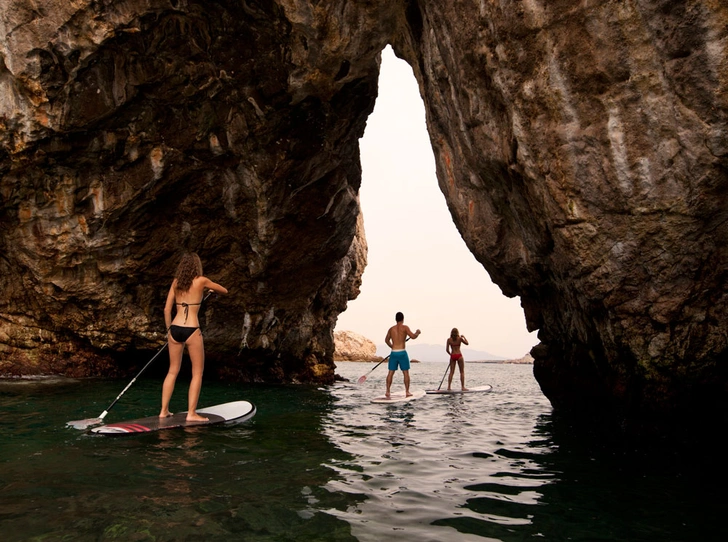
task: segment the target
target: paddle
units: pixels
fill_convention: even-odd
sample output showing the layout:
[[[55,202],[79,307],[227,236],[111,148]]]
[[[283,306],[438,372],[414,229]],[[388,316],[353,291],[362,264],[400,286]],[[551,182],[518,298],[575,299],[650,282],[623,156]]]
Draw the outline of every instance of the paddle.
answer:
[[[149,366],[168,346],[168,342],[165,342],[164,346],[148,361],[138,374],[134,377],[109,406],[108,408],[101,413],[99,417],[72,421],[67,422],[67,426],[77,429],[85,429],[91,426],[100,424],[111,409]],[[204,302],[213,292],[211,289],[202,301]]]
[[[389,358],[391,354],[388,354],[384,359],[375,365],[375,367],[369,371],[366,375],[361,376],[358,380],[358,384],[361,384],[365,382],[367,378],[367,376],[373,372],[377,367],[383,363]],[[409,341],[409,337],[407,337],[405,342]]]
[[[448,362],[448,365],[446,369],[442,379],[437,389],[438,391],[440,390],[446,376],[450,368],[450,364]]]
[[[384,359],[375,365],[375,367],[369,371],[366,375],[362,375],[358,380],[358,384],[363,384],[366,380],[368,375],[372,372],[380,365],[386,361],[390,356],[391,355],[387,355]]]

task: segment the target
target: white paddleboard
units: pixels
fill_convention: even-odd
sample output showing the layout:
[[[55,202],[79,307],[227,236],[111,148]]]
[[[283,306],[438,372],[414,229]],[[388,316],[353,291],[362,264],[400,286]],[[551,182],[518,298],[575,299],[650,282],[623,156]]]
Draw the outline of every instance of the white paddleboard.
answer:
[[[468,393],[489,392],[493,389],[491,385],[484,385],[470,388],[463,390],[459,388],[454,388],[449,390],[445,389],[440,389],[426,390],[426,394],[464,394]]]
[[[208,418],[208,421],[186,421],[186,412],[178,413],[166,418],[155,416],[103,425],[91,429],[92,433],[107,435],[124,435],[144,433],[161,430],[185,427],[203,426],[231,422],[241,422],[253,417],[256,412],[256,407],[248,401],[236,401],[228,403],[197,409],[197,413]]]
[[[377,403],[386,404],[410,401],[414,399],[420,398],[425,396],[426,394],[424,390],[411,390],[411,395],[406,397],[404,389],[401,391],[391,393],[389,398],[385,397],[384,395],[377,397],[371,400],[371,403]]]

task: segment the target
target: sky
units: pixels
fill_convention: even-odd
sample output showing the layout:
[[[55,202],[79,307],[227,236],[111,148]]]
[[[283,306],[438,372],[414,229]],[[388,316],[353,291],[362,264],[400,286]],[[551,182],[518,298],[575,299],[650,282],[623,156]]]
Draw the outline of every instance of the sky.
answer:
[[[368,263],[362,278],[361,292],[358,298],[348,303],[347,310],[339,316],[336,329],[354,331],[382,346],[389,327],[395,323],[395,312],[403,311],[406,325],[422,331],[417,343],[444,345],[453,326],[466,336],[472,349],[486,351],[496,356],[507,358],[522,358],[538,341],[535,333],[528,333],[519,298],[506,298],[467,248],[452,220],[437,182],[433,152],[426,129],[424,106],[411,68],[388,47],[383,51],[379,85],[379,95],[360,142],[362,171],[360,198],[368,247]]]

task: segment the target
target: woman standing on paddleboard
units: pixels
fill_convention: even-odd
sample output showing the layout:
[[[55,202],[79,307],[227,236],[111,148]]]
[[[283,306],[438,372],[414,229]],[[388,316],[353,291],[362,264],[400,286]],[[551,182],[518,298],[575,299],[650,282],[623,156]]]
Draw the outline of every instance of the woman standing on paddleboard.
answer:
[[[459,334],[458,328],[453,328],[451,334],[446,343],[446,352],[450,355],[448,385],[447,390],[451,390],[452,382],[455,370],[456,362],[458,365],[460,373],[461,387],[462,391],[468,391],[465,385],[464,360],[460,349],[462,344],[468,345],[469,344],[466,338]]]
[[[192,368],[192,375],[188,395],[188,410],[186,420],[191,421],[206,421],[207,419],[197,414],[196,409],[200,393],[204,366],[204,346],[203,337],[199,326],[198,315],[205,289],[221,294],[228,294],[227,289],[203,276],[201,260],[196,253],[186,253],[182,257],[169,291],[164,310],[165,321],[168,331],[168,344],[170,360],[169,370],[163,384],[160,418],[171,416],[169,405],[174,390],[176,379],[180,369],[185,346],[187,346]],[[172,319],[173,306],[177,308],[174,319]]]

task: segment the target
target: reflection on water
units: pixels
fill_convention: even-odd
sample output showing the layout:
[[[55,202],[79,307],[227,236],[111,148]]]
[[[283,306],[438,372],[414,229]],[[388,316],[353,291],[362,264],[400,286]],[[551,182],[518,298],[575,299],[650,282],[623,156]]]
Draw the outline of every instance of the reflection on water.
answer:
[[[383,391],[385,371],[373,372],[362,386],[354,382],[372,366],[342,362],[336,371],[352,381],[326,388],[251,385],[241,386],[205,383],[201,405],[246,399],[257,405],[258,415],[241,425],[166,431],[130,437],[90,436],[65,427],[65,421],[98,415],[125,383],[92,381],[0,382],[0,520],[4,540],[232,540],[259,541],[502,540],[714,540],[723,539],[722,509],[726,481],[720,465],[712,466],[707,446],[677,450],[674,446],[648,450],[595,437],[587,438],[554,419],[527,366],[469,364],[468,384],[493,384],[492,393],[426,397],[407,403],[379,406],[368,401]],[[147,415],[158,410],[160,381],[139,381],[107,417],[111,422]],[[422,363],[413,367],[413,387],[438,386],[444,365]]]

